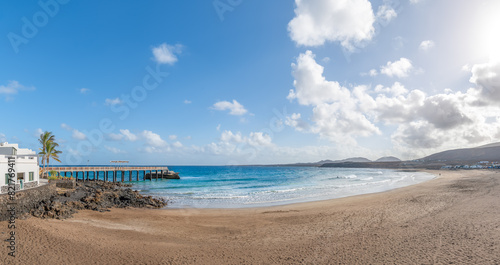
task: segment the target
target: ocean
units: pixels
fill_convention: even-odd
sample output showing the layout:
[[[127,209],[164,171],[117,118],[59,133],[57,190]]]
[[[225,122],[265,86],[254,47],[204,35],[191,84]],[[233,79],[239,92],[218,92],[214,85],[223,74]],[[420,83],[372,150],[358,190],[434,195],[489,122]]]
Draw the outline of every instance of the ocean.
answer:
[[[381,192],[426,181],[436,177],[431,174],[423,172],[407,172],[383,169],[358,169],[336,168],[299,167],[233,166],[171,166],[169,169],[180,173],[180,180],[169,180],[132,182],[133,188],[139,190],[141,194],[162,197],[170,201],[167,208],[238,208],[271,206],[330,199],[362,194]]]

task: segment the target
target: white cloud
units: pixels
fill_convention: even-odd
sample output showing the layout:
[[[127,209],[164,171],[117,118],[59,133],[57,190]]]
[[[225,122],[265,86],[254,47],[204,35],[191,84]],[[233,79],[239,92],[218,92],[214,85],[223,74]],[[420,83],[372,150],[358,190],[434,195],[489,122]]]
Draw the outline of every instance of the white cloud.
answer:
[[[61,128],[62,128],[68,131],[71,131],[72,129],[70,126],[64,123],[61,124]]]
[[[297,99],[299,104],[304,105],[317,105],[323,103],[329,103],[349,97],[349,91],[338,83],[325,80],[323,75],[324,67],[318,64],[315,60],[315,55],[309,50],[304,53],[300,54],[297,59],[297,63],[292,64],[292,74],[296,80],[294,82],[295,90],[291,89],[287,98],[291,100]]]
[[[167,142],[162,139],[160,135],[157,134],[152,132],[153,131],[144,130],[141,134],[141,136],[145,139],[147,144],[151,147],[156,148],[166,147],[167,146]]]
[[[331,59],[328,57],[324,57],[322,60],[323,62],[328,63]]]
[[[348,1],[326,0],[296,0],[295,17],[289,22],[288,27],[291,39],[299,45],[310,46],[318,46],[322,45],[326,42],[339,42],[345,48],[350,51],[354,50],[356,46],[360,46],[363,42],[371,40],[374,34],[374,29],[373,24],[375,20],[371,4],[368,0],[354,0]]]
[[[119,141],[123,139],[124,137],[124,135],[123,134],[119,134],[111,133],[107,135],[107,138],[110,140],[115,141]]]
[[[193,102],[189,100],[184,100],[184,104],[190,104]]]
[[[87,139],[87,136],[83,133],[76,129],[75,129],[68,125],[64,123],[62,123],[61,126],[64,130],[72,132],[72,138],[78,140],[83,140]]]
[[[220,131],[221,125],[222,124],[218,124],[216,128],[217,131]]]
[[[106,145],[105,146],[104,145],[105,149],[115,154],[119,154],[126,153],[126,152],[122,150],[115,147],[111,147]]]
[[[126,140],[131,141],[135,141],[139,138],[134,134],[132,133],[127,129],[119,129],[120,133],[124,136]]]
[[[41,134],[43,134],[43,130],[40,128],[39,128],[35,130],[34,136],[36,137],[40,137]]]
[[[422,1],[423,0],[410,0],[411,5],[412,4],[416,4]]]
[[[230,142],[241,143],[245,140],[244,139],[239,131],[235,134],[234,135],[232,131],[224,130],[226,131],[222,132],[220,139],[223,142]]]
[[[213,142],[203,147],[193,147],[199,152],[227,156],[233,159],[237,156],[243,156],[247,162],[258,150],[275,147],[273,143],[270,135],[262,132],[251,132],[248,136],[244,136],[239,132],[234,133],[231,131],[226,130],[221,133],[221,136],[218,142]]]
[[[314,54],[310,51],[306,51],[306,53],[300,54],[296,64],[292,64],[292,74],[295,78],[294,85],[296,90],[291,90],[287,98],[291,100],[297,99],[298,104],[314,106],[311,119],[314,124],[311,128],[311,132],[319,134],[321,136],[337,142],[345,141],[354,142],[353,136],[366,136],[380,133],[379,129],[367,119],[365,115],[359,111],[356,100],[348,89],[342,86],[337,82],[326,80],[323,74],[324,68],[315,61]],[[293,125],[298,118],[296,114],[295,117],[291,117],[285,121]],[[361,93],[362,88],[357,88],[356,93]]]
[[[471,82],[477,84],[479,88],[472,88],[465,92],[454,92],[448,89],[443,93],[428,96],[418,89],[410,90],[397,81],[390,88],[379,85],[372,89],[366,86],[356,86],[349,89],[333,81],[326,80],[323,75],[323,67],[317,64],[311,51],[300,55],[296,64],[292,64],[292,74],[295,79],[295,89],[288,94],[288,99],[297,99],[298,104],[312,106],[311,126],[300,131],[313,133],[350,148],[357,148],[356,139],[361,136],[368,136],[381,133],[377,124],[386,124],[385,132],[392,133],[391,139],[395,150],[404,155],[422,155],[429,152],[441,151],[446,148],[452,148],[459,145],[466,146],[476,145],[494,140],[499,133],[500,122],[498,102],[500,67],[493,63],[473,66]],[[285,124],[297,128],[302,115],[295,113],[285,118]],[[396,129],[392,132],[388,129],[394,126]],[[395,76],[399,71],[392,71]],[[496,118],[495,123],[490,121]]]
[[[173,143],[172,142],[172,146],[176,148],[179,148],[183,147],[182,143],[179,141],[177,141]]]
[[[271,135],[265,134],[262,132],[251,132],[248,138],[248,144],[252,146],[272,146],[272,140],[270,136]]]
[[[378,73],[376,69],[371,69],[368,74],[370,75],[368,76],[374,77],[378,75]]]
[[[304,122],[301,118],[301,114],[299,113],[294,113],[291,115],[286,117],[285,122],[286,125],[294,128],[298,131],[307,131],[309,128],[310,127],[308,123]]]
[[[500,103],[500,62],[490,62],[483,64],[477,64],[472,67],[472,77],[470,78],[470,82],[476,84],[479,90],[483,100],[491,102]]]
[[[408,92],[408,91],[401,83],[397,82],[396,82],[390,87],[384,87],[381,85],[377,85],[375,88],[375,92],[382,93],[388,93],[394,96],[398,96],[403,94],[407,94]]]
[[[112,99],[105,99],[105,105],[110,106],[121,104],[123,104],[123,101],[119,98],[116,98]]]
[[[176,140],[178,138],[177,135],[169,135],[169,139],[172,140]]]
[[[380,72],[390,77],[391,77],[395,76],[400,78],[407,77],[410,72],[413,68],[412,63],[409,59],[405,58],[400,58],[400,60],[393,62],[387,62],[386,66],[382,66]]]
[[[384,25],[388,23],[398,16],[397,15],[396,11],[390,6],[388,5],[380,5],[378,9],[377,14],[376,16],[380,23],[384,24]]]
[[[0,134],[0,142],[6,142],[7,141],[6,136],[5,134],[1,133]]]
[[[86,94],[91,91],[89,90],[91,89],[86,88],[82,88],[79,90],[81,94]]]
[[[434,41],[430,40],[425,40],[424,42],[423,40],[419,46],[419,49],[422,51],[427,51],[435,46],[435,45]]]
[[[22,85],[17,81],[13,80],[8,82],[7,85],[0,85],[0,95],[4,94],[5,96],[6,94],[6,100],[8,100],[12,99],[12,96],[16,94],[18,94],[19,91],[30,91],[35,90],[35,87],[27,87]]]
[[[246,114],[248,111],[244,108],[245,107],[235,100],[232,101],[234,102],[222,101],[216,102],[212,107],[213,109],[222,111],[226,110],[230,110],[229,114],[239,116]]]
[[[83,140],[87,139],[87,136],[83,133],[77,130],[78,129],[73,129],[72,133],[72,137],[77,140]]]
[[[164,43],[156,47],[153,47],[152,51],[154,56],[154,59],[157,63],[162,64],[168,64],[172,65],[176,63],[178,60],[176,54],[180,54],[182,51],[182,45],[178,44],[174,45],[169,45],[165,43]]]

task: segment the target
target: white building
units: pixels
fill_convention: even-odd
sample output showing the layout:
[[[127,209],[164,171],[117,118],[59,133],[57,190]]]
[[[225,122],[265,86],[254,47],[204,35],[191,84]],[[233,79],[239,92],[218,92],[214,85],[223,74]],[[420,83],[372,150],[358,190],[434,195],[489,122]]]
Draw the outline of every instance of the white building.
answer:
[[[6,193],[8,190],[9,157],[14,157],[14,169],[16,173],[16,178],[15,189],[16,191],[35,187],[39,185],[39,170],[38,157],[35,151],[28,149],[23,149],[18,147],[18,144],[10,144],[6,142],[4,143],[0,143],[0,193]]]

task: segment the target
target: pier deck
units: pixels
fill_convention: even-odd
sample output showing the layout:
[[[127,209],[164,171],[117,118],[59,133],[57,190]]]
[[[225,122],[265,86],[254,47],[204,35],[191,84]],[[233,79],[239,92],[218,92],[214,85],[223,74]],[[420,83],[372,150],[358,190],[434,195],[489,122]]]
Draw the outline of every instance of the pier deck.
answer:
[[[175,172],[169,171],[168,167],[159,167],[137,166],[86,166],[84,167],[46,167],[45,172],[55,171],[60,176],[71,177],[75,177],[76,180],[92,180],[96,181],[98,180],[118,182],[119,181],[123,182],[128,180],[129,182],[134,181],[142,181],[156,179],[165,179],[178,178],[178,176]],[[141,179],[139,172],[143,173]],[[177,177],[171,177],[176,175]]]

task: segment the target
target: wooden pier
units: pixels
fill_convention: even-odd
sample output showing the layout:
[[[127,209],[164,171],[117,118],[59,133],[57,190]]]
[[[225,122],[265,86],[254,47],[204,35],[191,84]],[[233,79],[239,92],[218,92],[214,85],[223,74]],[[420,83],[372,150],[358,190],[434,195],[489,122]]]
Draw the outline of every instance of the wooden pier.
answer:
[[[136,167],[132,166],[120,167],[115,167],[111,166],[105,167],[98,167],[89,166],[85,167],[46,167],[44,172],[57,172],[58,176],[69,177],[73,177],[77,180],[87,181],[92,180],[90,181],[104,180],[102,181],[125,182],[128,178],[128,182],[137,181],[153,180],[154,179],[179,179],[178,173],[169,170],[168,167]],[[143,172],[141,180],[139,172]]]

